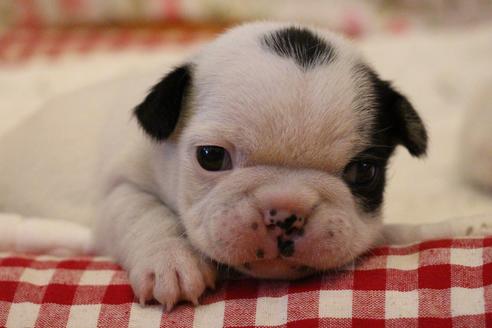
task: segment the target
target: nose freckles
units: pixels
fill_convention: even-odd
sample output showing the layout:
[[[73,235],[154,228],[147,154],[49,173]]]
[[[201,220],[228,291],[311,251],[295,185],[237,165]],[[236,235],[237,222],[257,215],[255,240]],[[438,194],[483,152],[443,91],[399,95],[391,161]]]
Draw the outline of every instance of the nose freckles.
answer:
[[[282,210],[278,210],[274,208],[267,210],[264,214],[264,220],[265,224],[268,228],[273,229],[276,227],[280,228],[284,234],[289,235],[297,231],[301,230],[304,225],[306,220],[304,216],[288,211]]]
[[[264,211],[264,222],[267,227],[277,239],[277,247],[280,254],[285,257],[289,257],[293,255],[295,251],[295,237],[302,236],[304,232],[303,227],[306,222],[306,217],[302,214],[287,210],[274,208],[271,208]]]
[[[294,179],[289,179],[278,184],[264,185],[254,192],[254,197],[259,216],[255,216],[255,220],[263,219],[264,226],[258,227],[258,231],[263,235],[260,237],[265,239],[265,244],[269,244],[269,249],[268,256],[294,257],[300,245],[301,239],[305,237],[304,227],[309,224],[310,218],[316,211],[317,205],[321,200],[318,192],[303,184]]]

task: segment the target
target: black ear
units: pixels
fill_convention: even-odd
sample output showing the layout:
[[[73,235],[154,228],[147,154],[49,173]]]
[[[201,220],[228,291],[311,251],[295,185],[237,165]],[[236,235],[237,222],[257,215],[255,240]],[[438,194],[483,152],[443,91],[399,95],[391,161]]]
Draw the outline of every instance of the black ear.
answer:
[[[137,118],[139,123],[146,133],[157,141],[161,141],[169,137],[176,127],[183,106],[184,100],[191,83],[191,74],[189,65],[183,65],[175,69],[169,73],[151,89],[149,93],[143,101],[135,108],[134,113]]]
[[[394,126],[397,139],[399,139],[400,143],[404,145],[413,156],[419,157],[425,155],[427,150],[428,138],[427,132],[422,120],[408,100],[400,94],[396,92],[396,100],[394,104],[395,108]]]
[[[426,129],[421,119],[406,97],[394,89],[389,82],[380,80],[373,72],[372,80],[375,86],[377,100],[379,104],[379,115],[378,119],[379,123],[379,128],[388,132],[392,140],[397,144],[401,144],[407,148],[411,155],[418,157],[422,156],[426,154],[428,139]]]

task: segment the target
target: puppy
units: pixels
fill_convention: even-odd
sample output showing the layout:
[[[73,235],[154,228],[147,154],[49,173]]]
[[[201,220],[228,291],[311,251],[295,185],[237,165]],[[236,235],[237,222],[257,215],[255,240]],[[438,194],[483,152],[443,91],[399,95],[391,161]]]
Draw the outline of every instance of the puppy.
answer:
[[[427,135],[423,122],[408,100],[389,83],[381,79],[348,42],[331,33],[297,25],[266,23],[249,23],[228,31],[179,66],[169,72],[144,97],[144,91],[154,77],[134,77],[117,85],[106,84],[82,93],[68,96],[50,105],[4,138],[1,144],[0,209],[25,215],[69,220],[94,226],[95,249],[98,253],[112,255],[127,270],[135,293],[142,303],[154,298],[170,310],[179,299],[196,303],[206,288],[215,286],[216,264],[222,264],[254,277],[273,279],[293,279],[344,265],[379,243],[399,243],[464,234],[469,226],[446,224],[424,226],[383,226],[381,213],[388,160],[398,145],[402,145],[415,157],[426,155]]]

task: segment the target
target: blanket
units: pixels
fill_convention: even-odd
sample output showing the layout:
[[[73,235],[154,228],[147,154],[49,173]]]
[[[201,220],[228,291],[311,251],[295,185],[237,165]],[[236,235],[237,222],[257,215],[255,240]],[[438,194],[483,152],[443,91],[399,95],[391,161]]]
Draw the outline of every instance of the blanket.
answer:
[[[142,307],[132,293],[126,273],[108,257],[60,257],[5,253],[0,254],[0,327],[207,327],[467,327],[484,327],[492,325],[492,238],[478,238],[431,241],[399,247],[383,247],[372,250],[354,263],[335,271],[293,282],[275,281],[263,281],[242,277],[220,282],[215,291],[207,291],[198,307],[183,302],[168,314],[159,303]]]

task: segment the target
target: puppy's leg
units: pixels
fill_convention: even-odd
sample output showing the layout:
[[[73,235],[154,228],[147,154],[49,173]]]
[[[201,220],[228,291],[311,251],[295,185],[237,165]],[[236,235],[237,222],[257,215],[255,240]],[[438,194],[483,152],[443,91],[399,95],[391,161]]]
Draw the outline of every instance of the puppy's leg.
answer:
[[[447,238],[474,236],[481,236],[492,235],[492,214],[452,219],[436,223],[416,225],[398,224],[388,224],[383,227],[383,235],[380,244],[406,244],[414,242]]]
[[[198,305],[198,299],[207,287],[214,288],[216,274],[214,266],[194,250],[185,238],[183,231],[175,214],[154,196],[131,184],[120,184],[104,199],[101,214],[100,221],[96,229],[96,247],[101,251],[115,257],[129,273],[129,276],[134,292],[142,304],[153,298],[162,303],[168,311],[180,300],[188,300]]]

